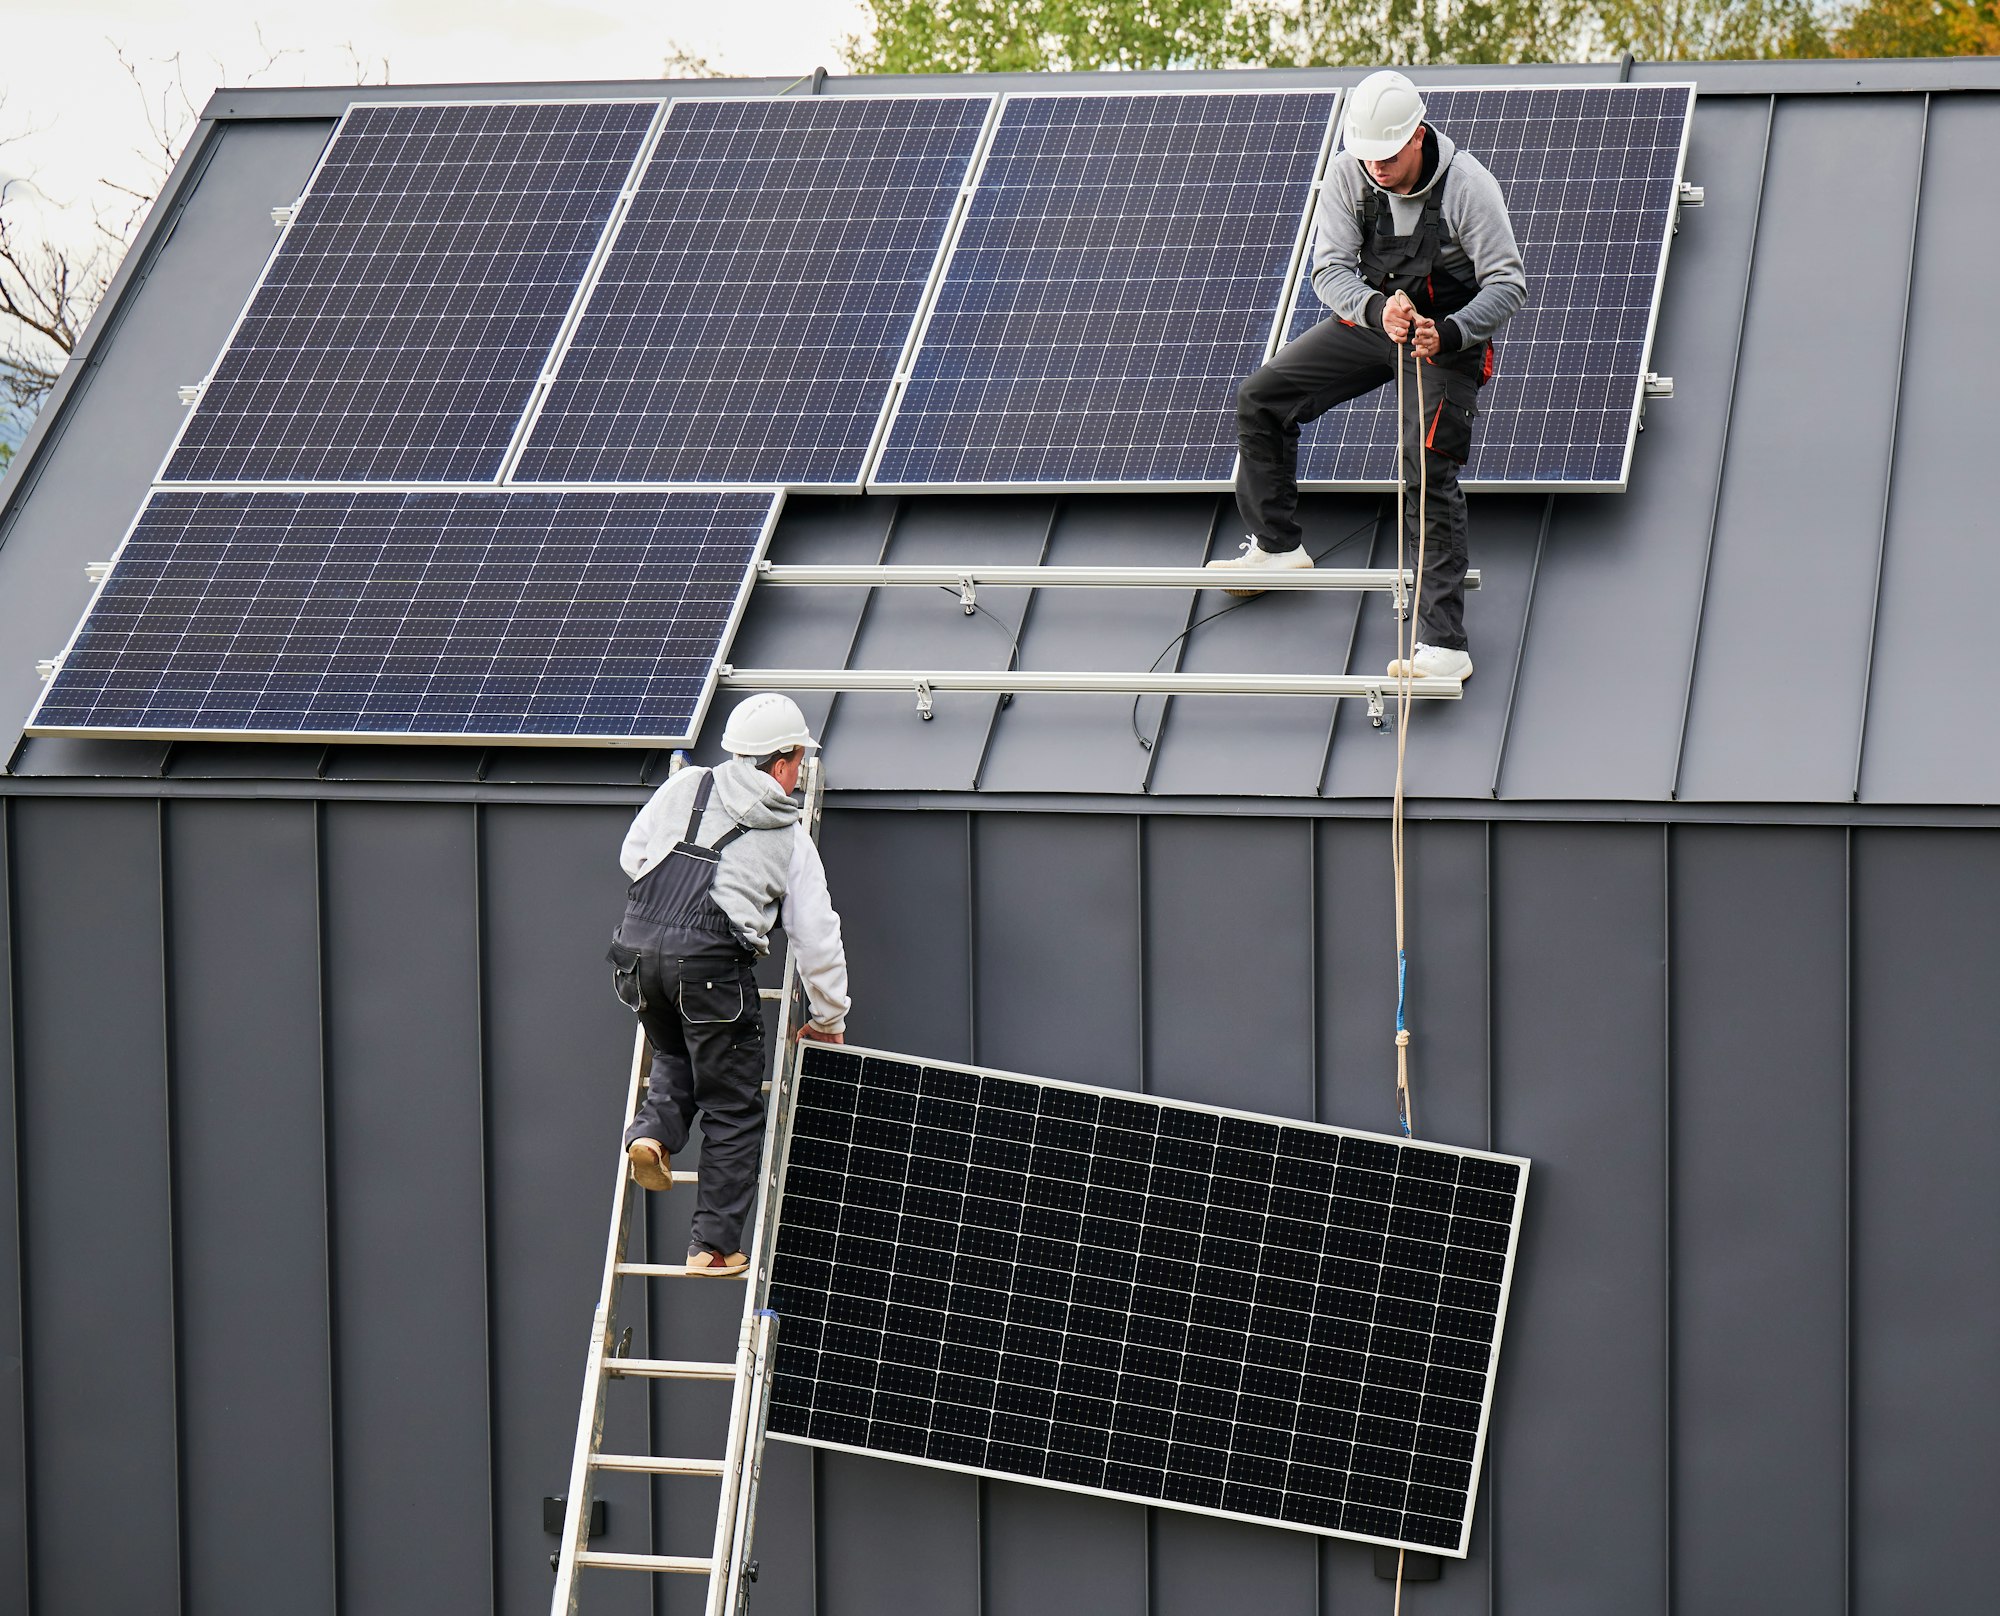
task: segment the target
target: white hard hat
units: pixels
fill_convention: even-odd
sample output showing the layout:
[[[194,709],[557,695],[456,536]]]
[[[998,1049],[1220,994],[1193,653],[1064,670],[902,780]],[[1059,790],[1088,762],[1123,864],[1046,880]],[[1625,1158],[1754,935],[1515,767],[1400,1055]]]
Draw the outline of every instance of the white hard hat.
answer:
[[[1408,142],[1424,118],[1425,104],[1411,81],[1400,72],[1385,70],[1368,75],[1349,95],[1343,129],[1343,149],[1359,159],[1380,162],[1395,156]]]
[[[723,749],[738,756],[765,757],[799,747],[817,748],[800,707],[789,697],[779,692],[762,692],[746,698],[730,713],[722,737]]]

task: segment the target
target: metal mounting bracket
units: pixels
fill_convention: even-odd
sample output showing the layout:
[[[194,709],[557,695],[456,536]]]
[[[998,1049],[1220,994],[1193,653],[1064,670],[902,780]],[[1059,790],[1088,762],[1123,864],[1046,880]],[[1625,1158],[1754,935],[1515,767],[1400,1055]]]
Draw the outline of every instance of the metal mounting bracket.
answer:
[[[927,679],[918,679],[914,684],[918,714],[923,721],[930,721],[935,717],[934,708],[933,687]]]
[[[95,561],[86,563],[84,568],[87,581],[94,585],[102,584],[110,574],[113,564],[109,561]]]
[[[299,211],[300,204],[295,202],[291,204],[274,207],[269,211],[274,228],[283,229],[293,222]]]
[[[184,406],[194,406],[199,404],[205,390],[206,382],[189,385],[183,385],[178,388],[178,400]]]
[[[960,601],[965,616],[974,616],[977,610],[977,598],[974,578],[968,575],[960,578],[958,585]]]
[[[1367,693],[1367,708],[1372,727],[1379,730],[1385,726],[1385,701],[1382,690],[1378,685],[1369,689]]]

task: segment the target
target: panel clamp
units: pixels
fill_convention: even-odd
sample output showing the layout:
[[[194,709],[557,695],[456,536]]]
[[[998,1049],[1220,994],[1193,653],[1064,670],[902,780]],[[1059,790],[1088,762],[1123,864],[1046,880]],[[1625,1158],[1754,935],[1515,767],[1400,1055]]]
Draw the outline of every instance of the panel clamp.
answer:
[[[1367,709],[1372,727],[1379,730],[1385,727],[1385,700],[1381,686],[1370,686],[1367,692]]]
[[[1650,398],[1673,398],[1675,390],[1674,377],[1663,376],[1656,372],[1647,371],[1643,378],[1645,397]]]
[[[182,385],[177,389],[179,402],[184,406],[192,407],[199,404],[205,392],[206,382],[188,385]]]
[[[101,585],[111,572],[113,563],[109,561],[86,562],[84,569],[87,581],[94,585]]]
[[[923,721],[931,721],[934,717],[934,697],[932,684],[928,678],[919,678],[914,683],[918,714]]]
[[[295,203],[273,207],[269,212],[274,227],[282,230],[294,222],[300,210],[300,203]]]
[[[973,617],[977,610],[977,599],[975,583],[971,575],[960,577],[958,584],[959,596],[964,615]]]
[[[38,678],[43,684],[51,681],[61,668],[62,658],[59,656],[54,658],[37,660],[35,665]]]

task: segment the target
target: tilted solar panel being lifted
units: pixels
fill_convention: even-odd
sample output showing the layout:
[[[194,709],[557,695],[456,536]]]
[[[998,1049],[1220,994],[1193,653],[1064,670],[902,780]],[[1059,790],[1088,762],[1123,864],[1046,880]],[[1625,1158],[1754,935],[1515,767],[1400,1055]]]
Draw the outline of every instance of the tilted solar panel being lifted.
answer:
[[[354,106],[343,120],[161,474],[169,482],[481,481],[495,479],[660,106],[658,102]]]
[[[869,485],[885,490],[1218,487],[1230,481],[1235,453],[1235,386],[1262,362],[1277,328],[1338,99],[1337,92],[1250,92],[1010,95],[1006,100]]]
[[[948,95],[676,100],[514,473],[515,480],[717,483],[857,487],[992,105],[991,96]]]
[[[768,1299],[780,1320],[768,1431],[778,1437],[1460,1556],[1465,1555],[1529,1167],[1524,1160],[865,1051],[802,1046]]]
[[[29,722],[28,733],[120,736],[404,740],[686,745],[697,731],[783,496],[769,491],[520,491],[423,489],[382,492],[157,490],[148,501]]]
[[[1624,488],[1628,477],[1695,96],[1692,85],[1635,85],[1425,89],[1427,120],[1494,172],[1506,197],[1529,282],[1528,303],[1499,334],[1497,375],[1480,393],[1471,455],[1461,477],[1474,489]],[[1393,384],[1333,410],[1301,430],[1300,483],[1307,487],[1393,486],[1396,477]],[[1311,289],[1309,254],[1301,272],[1288,338],[1330,316]]]

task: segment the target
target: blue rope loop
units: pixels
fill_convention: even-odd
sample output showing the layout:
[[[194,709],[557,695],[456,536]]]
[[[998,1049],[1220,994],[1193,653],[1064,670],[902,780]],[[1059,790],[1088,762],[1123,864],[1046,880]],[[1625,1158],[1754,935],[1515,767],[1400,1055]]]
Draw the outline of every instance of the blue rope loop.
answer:
[[[1399,1034],[1406,1031],[1405,1012],[1407,968],[1407,960],[1405,951],[1398,949],[1398,988],[1396,1018],[1396,1030]]]

